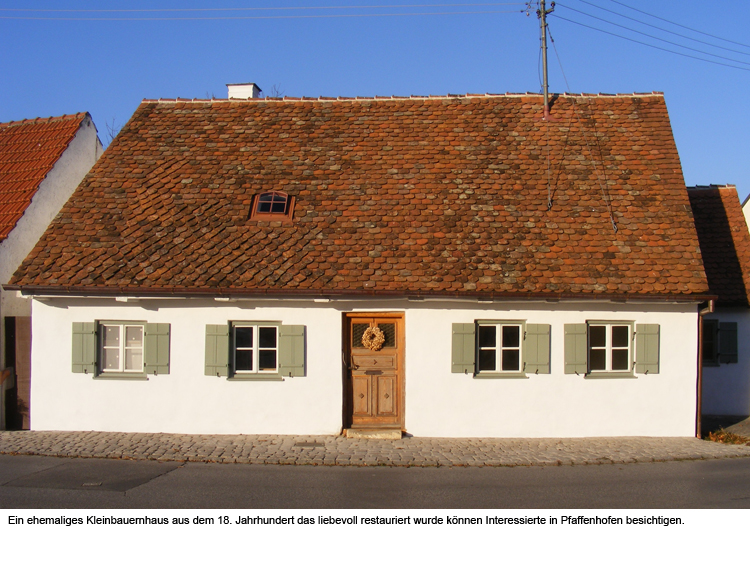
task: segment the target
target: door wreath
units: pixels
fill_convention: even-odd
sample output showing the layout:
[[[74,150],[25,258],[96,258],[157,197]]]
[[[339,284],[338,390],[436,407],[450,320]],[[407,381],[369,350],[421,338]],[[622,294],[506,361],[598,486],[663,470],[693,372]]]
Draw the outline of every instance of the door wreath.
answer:
[[[385,337],[383,333],[376,324],[370,327],[365,330],[362,336],[362,342],[363,346],[373,351],[377,351],[380,350],[385,342]]]

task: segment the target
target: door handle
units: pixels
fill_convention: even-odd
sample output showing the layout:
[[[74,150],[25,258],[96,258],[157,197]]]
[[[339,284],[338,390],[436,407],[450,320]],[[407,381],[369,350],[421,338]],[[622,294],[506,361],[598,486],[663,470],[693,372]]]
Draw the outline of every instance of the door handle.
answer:
[[[346,358],[346,354],[343,350],[342,353],[342,362],[344,366],[345,366],[347,370],[357,369],[358,367],[357,365],[352,362],[354,361],[347,362]]]

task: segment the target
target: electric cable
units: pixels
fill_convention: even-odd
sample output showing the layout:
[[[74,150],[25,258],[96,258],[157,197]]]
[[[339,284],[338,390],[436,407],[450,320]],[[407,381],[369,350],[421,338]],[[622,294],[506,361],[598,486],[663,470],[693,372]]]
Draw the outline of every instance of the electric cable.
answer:
[[[671,41],[643,32],[637,30],[587,13],[565,5],[560,3],[557,4],[557,5],[572,11],[594,19],[644,36],[659,41],[685,49],[713,57],[737,63],[750,65],[750,62],[740,60],[718,55]]]
[[[724,63],[687,54],[654,45],[631,38],[618,34],[604,30],[554,14],[551,15],[556,18],[573,24],[600,32],[651,48],[689,58],[717,65],[746,71],[750,71],[750,68],[737,66],[732,64]]]
[[[727,39],[720,36],[713,35],[666,19],[633,7],[616,0],[609,0],[615,3],[630,9],[671,24],[697,33],[723,41],[750,48],[750,45]]]
[[[747,52],[729,48],[713,43],[690,37],[690,36],[682,34],[639,20],[600,6],[586,0],[579,0],[583,3],[618,16],[641,24],[688,40],[732,52],[746,55],[750,55],[750,52]]]

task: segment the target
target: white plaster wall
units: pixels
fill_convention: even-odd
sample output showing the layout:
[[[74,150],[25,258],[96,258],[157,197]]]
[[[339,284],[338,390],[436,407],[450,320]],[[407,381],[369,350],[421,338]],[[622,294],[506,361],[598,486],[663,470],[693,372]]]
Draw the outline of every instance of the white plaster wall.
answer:
[[[0,243],[0,285],[8,283],[14,273],[39,240],[48,226],[102,153],[103,149],[92,120],[88,116],[82,123],[76,135],[39,187],[27,209],[7,238]],[[3,291],[0,286],[0,313],[1,317],[14,316],[29,316],[31,311],[29,299],[20,297],[14,292]],[[0,324],[0,337],[1,339],[4,326]],[[0,349],[4,347],[4,340],[0,339]]]
[[[50,304],[34,301],[33,314],[34,336],[32,352],[31,428],[37,430],[90,430],[135,432],[285,434],[337,434],[341,431],[342,389],[341,346],[341,314],[333,309],[316,308],[310,303],[303,309],[278,303],[274,306],[246,308],[204,300],[187,303],[182,301],[149,302],[138,305],[101,301],[91,306],[69,306],[58,300]],[[280,321],[286,325],[306,325],[307,372],[305,377],[286,378],[282,381],[229,381],[224,377],[204,376],[205,324],[226,324],[230,320]],[[171,323],[171,355],[169,375],[148,376],[148,380],[93,379],[91,375],[71,373],[72,322],[107,320],[137,320]]]
[[[355,311],[405,312],[406,344],[406,379],[405,418],[407,432],[417,436],[460,437],[694,436],[696,401],[697,309],[695,305],[634,306],[630,305],[543,303],[481,305],[477,303],[384,301],[323,303],[279,301],[222,303],[206,300],[143,301],[135,305],[108,300],[90,301],[57,300],[34,301],[33,323],[34,327],[31,428],[38,430],[98,430],[139,432],[283,434],[337,434],[342,426],[343,380],[341,362],[342,312]],[[301,324],[307,327],[307,375],[278,382],[234,382],[204,375],[205,324],[222,324],[230,320],[277,320],[285,324]],[[149,376],[147,381],[102,380],[70,372],[72,323],[101,319],[141,320],[171,323],[171,375]],[[473,379],[471,375],[451,374],[451,324],[479,318],[515,319],[551,324],[552,374],[519,379]],[[619,320],[660,324],[661,358],[659,375],[638,375],[636,379],[591,379],[563,373],[563,324],[589,320]]]
[[[738,333],[738,364],[728,364],[722,363],[718,366],[703,366],[703,382],[702,413],[706,415],[719,415],[742,416],[750,415],[750,310],[743,308],[725,309],[717,308],[716,312],[706,315],[705,318],[718,320],[722,322],[736,322]]]
[[[695,435],[697,367],[697,310],[695,305],[650,306],[601,304],[538,303],[534,305],[501,305],[458,310],[409,310],[406,321],[407,342],[406,423],[408,432],[419,436],[470,437],[689,436]],[[525,320],[529,323],[551,324],[551,375],[531,375],[526,379],[475,379],[470,375],[450,374],[451,340],[451,323],[488,319]],[[590,378],[564,372],[564,324],[582,323],[588,320],[618,320],[660,325],[660,374],[638,375],[636,379]]]

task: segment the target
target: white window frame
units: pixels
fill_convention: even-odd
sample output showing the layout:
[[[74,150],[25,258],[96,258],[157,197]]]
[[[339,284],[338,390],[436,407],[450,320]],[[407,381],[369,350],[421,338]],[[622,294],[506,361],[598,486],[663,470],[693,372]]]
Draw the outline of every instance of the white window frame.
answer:
[[[485,375],[489,374],[504,375],[516,375],[524,372],[524,365],[523,348],[525,333],[524,321],[478,321],[476,332],[476,371],[477,375]],[[507,346],[502,343],[502,332],[504,327],[515,327],[519,329],[519,341],[518,346]],[[506,370],[502,370],[502,357],[503,351],[518,351],[519,364],[518,369]],[[481,345],[481,341],[479,336],[481,327],[496,327],[496,341],[494,347]],[[482,351],[491,351],[492,349],[496,352],[494,369],[480,369],[480,355]]]
[[[264,323],[236,322],[231,325],[232,350],[231,350],[233,374],[241,376],[248,375],[279,374],[279,328],[278,324]],[[253,345],[249,348],[244,347],[238,348],[236,344],[236,328],[253,328]],[[258,369],[259,355],[261,351],[275,351],[275,368],[262,370]],[[275,347],[271,348],[264,347],[260,347],[259,332],[260,328],[272,328],[275,333]],[[252,351],[252,368],[249,370],[237,370],[237,352],[239,351]]]
[[[587,323],[587,352],[589,373],[593,375],[616,374],[632,374],[634,370],[634,326],[633,322],[625,321],[591,321]],[[628,328],[627,346],[612,346],[612,331],[613,327],[624,327]],[[621,351],[626,349],[628,354],[627,367],[624,369],[612,369],[612,357],[613,351]],[[591,329],[594,327],[605,327],[605,345],[594,347],[591,343]],[[603,350],[605,353],[605,369],[592,369],[591,355],[593,350]]]
[[[99,346],[100,372],[103,374],[129,374],[140,375],[145,373],[145,323],[123,322],[99,322]],[[118,350],[119,364],[117,369],[106,368],[104,363],[106,350],[115,350],[116,347],[106,346],[105,335],[107,327],[119,327],[119,344],[116,348]],[[141,363],[139,368],[135,369],[125,369],[126,354],[128,350],[140,350],[141,356]],[[128,347],[126,340],[127,328],[141,328],[141,343],[139,347]]]

